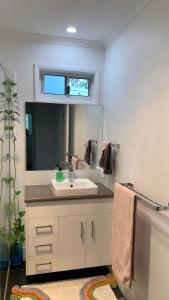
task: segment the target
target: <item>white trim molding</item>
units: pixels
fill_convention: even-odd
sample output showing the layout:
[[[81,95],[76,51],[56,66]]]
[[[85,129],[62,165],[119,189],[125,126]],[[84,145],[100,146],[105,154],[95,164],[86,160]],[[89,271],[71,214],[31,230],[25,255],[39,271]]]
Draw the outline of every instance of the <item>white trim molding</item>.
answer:
[[[0,39],[5,39],[21,41],[27,42],[40,43],[48,44],[65,45],[81,47],[94,48],[100,49],[104,49],[104,43],[103,41],[87,40],[83,39],[79,39],[64,37],[60,37],[49,35],[34,33],[13,32],[9,31],[10,32],[0,32]]]

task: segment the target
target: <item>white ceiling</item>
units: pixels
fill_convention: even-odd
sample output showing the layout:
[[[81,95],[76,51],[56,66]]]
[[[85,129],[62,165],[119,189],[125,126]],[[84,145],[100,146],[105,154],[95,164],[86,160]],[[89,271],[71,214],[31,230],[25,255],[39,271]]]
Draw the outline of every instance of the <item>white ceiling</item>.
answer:
[[[63,37],[72,37],[78,39],[97,41],[103,42],[107,44],[119,35],[132,20],[149,1],[150,0],[0,0],[0,33],[11,32],[9,33],[16,32],[34,34],[42,34],[50,36]],[[68,25],[73,25],[77,27],[78,31],[75,35],[71,35],[65,32]]]

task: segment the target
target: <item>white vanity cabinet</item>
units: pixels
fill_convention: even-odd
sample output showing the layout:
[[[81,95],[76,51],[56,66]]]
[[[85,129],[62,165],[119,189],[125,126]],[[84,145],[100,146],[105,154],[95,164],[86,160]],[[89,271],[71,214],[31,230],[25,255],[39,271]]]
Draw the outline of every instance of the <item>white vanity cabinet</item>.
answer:
[[[32,275],[44,273],[61,271],[108,265],[111,265],[111,244],[112,202],[112,198],[95,198],[97,199],[61,200],[51,201],[43,200],[38,202],[32,201],[26,203],[26,271],[27,275]]]
[[[86,251],[86,267],[92,267],[106,265],[111,265],[111,251],[112,243],[111,245],[112,236],[111,231],[112,233],[112,213],[110,212],[111,213],[106,213],[87,215],[86,220],[87,218],[87,230]]]
[[[58,271],[77,269],[81,268],[85,268],[85,261],[86,235],[85,237],[86,229],[86,219],[85,215],[81,215],[77,216],[67,216],[59,217],[59,229],[60,235],[58,249]]]

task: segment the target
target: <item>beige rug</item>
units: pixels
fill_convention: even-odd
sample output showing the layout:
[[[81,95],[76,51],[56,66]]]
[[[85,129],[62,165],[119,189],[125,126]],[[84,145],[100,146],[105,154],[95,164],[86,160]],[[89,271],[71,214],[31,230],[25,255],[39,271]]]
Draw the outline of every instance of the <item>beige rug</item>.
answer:
[[[84,279],[69,280],[56,282],[41,284],[37,284],[29,285],[30,288],[30,286],[35,287],[41,290],[50,297],[51,300],[80,300],[80,291],[84,284],[92,278],[82,278]],[[94,295],[98,300],[117,300],[117,299],[113,293],[113,292],[109,285],[105,285],[107,286],[99,287],[95,290]],[[31,299],[27,297],[21,299],[25,300],[29,300]]]

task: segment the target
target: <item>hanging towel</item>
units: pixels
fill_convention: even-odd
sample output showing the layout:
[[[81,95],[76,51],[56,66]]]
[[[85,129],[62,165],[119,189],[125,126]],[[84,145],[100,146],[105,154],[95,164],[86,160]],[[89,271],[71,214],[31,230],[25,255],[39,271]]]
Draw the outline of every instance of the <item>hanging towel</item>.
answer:
[[[119,145],[117,144],[113,144],[111,150],[111,165],[112,173],[115,177],[116,174],[117,166],[117,156],[119,148]]]
[[[76,156],[72,156],[71,160],[71,164],[73,169],[76,170],[78,169],[78,157]]]
[[[101,147],[102,153],[99,163],[99,166],[103,169],[103,173],[107,175],[111,175],[111,174],[115,175],[116,174],[117,164],[117,154],[119,149],[119,145],[117,144],[113,144],[109,142],[110,143],[103,142]]]
[[[113,206],[112,225],[112,269],[115,275],[120,282],[127,288],[131,288],[131,284],[133,276],[134,254],[134,242],[135,222],[136,206],[135,193],[127,188],[117,183],[115,185]]]
[[[92,140],[88,140],[86,145],[86,149],[84,157],[84,159],[87,163],[89,165],[93,164],[92,163]]]
[[[102,142],[101,149],[102,152],[106,149],[107,145],[111,142]]]
[[[112,162],[111,147],[111,143],[108,143],[107,145],[102,152],[101,159],[100,157],[99,165],[103,170],[104,174],[108,175],[112,174]]]

